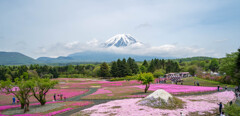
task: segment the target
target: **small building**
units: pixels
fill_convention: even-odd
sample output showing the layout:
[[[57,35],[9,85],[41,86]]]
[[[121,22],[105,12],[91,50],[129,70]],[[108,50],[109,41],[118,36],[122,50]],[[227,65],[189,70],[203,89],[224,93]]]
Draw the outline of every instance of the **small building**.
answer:
[[[179,79],[183,78],[190,77],[190,73],[188,72],[181,72],[179,73],[171,73],[165,74],[165,77],[169,80],[175,79]]]

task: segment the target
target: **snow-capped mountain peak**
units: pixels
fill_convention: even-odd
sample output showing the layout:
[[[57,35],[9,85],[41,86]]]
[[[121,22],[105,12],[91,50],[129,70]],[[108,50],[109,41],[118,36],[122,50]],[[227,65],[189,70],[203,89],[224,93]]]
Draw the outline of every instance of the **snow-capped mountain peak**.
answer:
[[[124,47],[136,44],[137,45],[142,45],[142,43],[137,41],[138,40],[136,40],[129,34],[118,34],[114,36],[107,40],[104,44],[105,47],[113,47],[111,46],[120,47]]]

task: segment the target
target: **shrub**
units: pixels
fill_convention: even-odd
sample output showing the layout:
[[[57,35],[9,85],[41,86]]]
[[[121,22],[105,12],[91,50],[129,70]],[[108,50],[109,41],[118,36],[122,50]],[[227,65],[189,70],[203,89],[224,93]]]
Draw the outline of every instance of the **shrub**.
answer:
[[[89,76],[81,74],[70,74],[66,75],[60,75],[59,78],[89,78]]]
[[[137,80],[137,77],[135,76],[125,76],[127,77],[123,77],[113,78],[109,80],[111,81],[118,81],[131,80]]]
[[[164,76],[165,70],[161,69],[157,70],[153,73],[153,74],[155,78],[157,78],[161,76]]]
[[[240,107],[240,106],[236,105],[238,104],[231,104],[233,105],[226,104],[228,105],[224,105],[224,109],[223,109],[225,113],[229,115],[230,116],[239,116],[240,114],[239,115]]]

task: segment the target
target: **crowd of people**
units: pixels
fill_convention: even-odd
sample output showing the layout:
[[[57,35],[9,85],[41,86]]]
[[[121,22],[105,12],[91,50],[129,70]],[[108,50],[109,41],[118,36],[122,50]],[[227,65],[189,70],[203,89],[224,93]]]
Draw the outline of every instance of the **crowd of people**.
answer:
[[[60,101],[64,100],[65,102],[67,98],[62,95],[64,94],[58,94],[58,95],[55,93],[53,96],[53,101],[57,101],[57,97],[58,96]],[[18,105],[19,101],[17,98],[17,101],[14,95],[12,98],[12,104],[16,104],[17,103]]]
[[[57,101],[57,96],[61,98],[58,100],[62,101],[62,100],[66,101],[67,98],[62,96],[64,95],[62,94],[60,94],[56,95],[56,92],[53,96],[54,100],[52,101]]]

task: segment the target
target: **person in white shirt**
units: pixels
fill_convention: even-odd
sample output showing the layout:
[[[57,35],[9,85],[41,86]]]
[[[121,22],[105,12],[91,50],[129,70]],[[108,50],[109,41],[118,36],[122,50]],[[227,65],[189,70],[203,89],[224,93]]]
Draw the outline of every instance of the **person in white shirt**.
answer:
[[[225,116],[224,112],[223,112],[219,115],[221,116]]]

